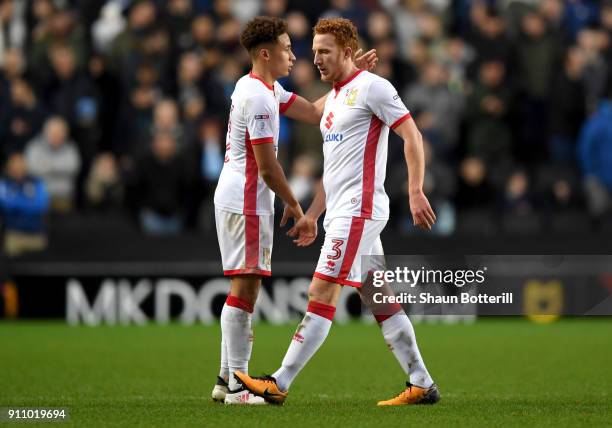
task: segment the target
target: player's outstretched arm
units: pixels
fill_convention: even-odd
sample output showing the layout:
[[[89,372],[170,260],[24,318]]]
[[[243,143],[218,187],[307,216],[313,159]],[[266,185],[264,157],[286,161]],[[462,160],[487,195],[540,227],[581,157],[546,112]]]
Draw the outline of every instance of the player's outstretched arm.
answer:
[[[408,187],[410,207],[413,218],[413,224],[425,230],[430,230],[435,222],[436,218],[427,198],[423,192],[423,185],[425,169],[425,165],[423,143],[421,134],[417,128],[414,120],[410,119],[404,121],[393,130],[404,140],[404,152],[408,170]]]
[[[327,94],[313,103],[298,95],[295,100],[284,113],[288,118],[315,125],[319,124],[322,116],[327,96]],[[376,66],[378,59],[375,49],[372,49],[362,55],[362,51],[360,48],[355,55],[355,63],[358,68],[370,71]]]
[[[288,109],[283,113],[289,118],[314,125],[318,125],[320,122],[324,108],[326,97],[327,99],[327,94],[313,103],[298,95],[295,100]]]

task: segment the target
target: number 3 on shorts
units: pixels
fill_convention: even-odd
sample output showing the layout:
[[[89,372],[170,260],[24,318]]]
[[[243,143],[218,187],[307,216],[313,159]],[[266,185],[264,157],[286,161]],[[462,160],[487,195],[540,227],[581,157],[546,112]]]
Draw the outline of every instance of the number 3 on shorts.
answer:
[[[334,244],[331,249],[334,251],[334,255],[327,255],[328,260],[337,260],[342,256],[341,247],[344,243],[344,239],[333,239],[330,241]]]

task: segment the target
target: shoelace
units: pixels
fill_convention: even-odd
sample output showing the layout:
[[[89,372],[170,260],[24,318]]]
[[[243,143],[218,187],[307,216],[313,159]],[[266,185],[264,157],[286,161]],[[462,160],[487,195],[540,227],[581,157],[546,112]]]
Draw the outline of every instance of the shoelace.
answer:
[[[404,399],[408,399],[410,396],[412,385],[408,383],[406,384],[407,388],[407,389],[401,392],[398,396],[398,398]]]
[[[409,399],[411,394],[413,385],[408,382],[406,382],[406,385],[407,389],[406,389],[399,394],[396,398],[399,399]]]
[[[254,377],[254,379],[262,381],[269,384],[276,384],[276,381],[272,376],[268,375],[264,375],[259,377]]]

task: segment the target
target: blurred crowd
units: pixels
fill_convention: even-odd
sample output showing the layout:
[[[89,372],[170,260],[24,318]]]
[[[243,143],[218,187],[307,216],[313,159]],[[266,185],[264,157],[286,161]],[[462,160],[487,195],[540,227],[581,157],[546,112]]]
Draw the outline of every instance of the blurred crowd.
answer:
[[[474,233],[485,234],[608,230],[612,199],[612,2],[588,0],[173,0],[0,0],[0,161],[4,166],[0,189],[0,212],[5,233],[5,248],[9,255],[46,246],[45,224],[68,213],[106,212],[129,217],[146,233],[167,235],[196,230],[212,234],[212,194],[224,161],[226,119],[234,84],[249,68],[249,58],[238,42],[243,23],[258,14],[286,17],[297,61],[290,77],[280,82],[287,88],[313,101],[330,89],[320,81],[312,64],[311,28],[319,17],[347,17],[357,24],[364,48],[376,48],[380,60],[375,72],[393,82],[424,136],[427,167],[425,190],[439,217],[434,234]],[[318,128],[282,119],[279,156],[299,201],[308,204],[322,168],[321,136]],[[387,187],[394,213],[388,227],[400,234],[414,234],[406,191],[407,174],[401,141],[394,136],[390,139]]]

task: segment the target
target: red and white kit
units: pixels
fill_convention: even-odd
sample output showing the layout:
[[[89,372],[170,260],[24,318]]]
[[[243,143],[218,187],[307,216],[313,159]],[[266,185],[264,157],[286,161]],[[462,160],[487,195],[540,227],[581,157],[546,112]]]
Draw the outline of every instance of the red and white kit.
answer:
[[[232,102],[226,139],[225,163],[219,179],[214,198],[216,225],[224,272],[225,275],[248,274],[271,275],[271,259],[273,236],[274,194],[260,178],[253,150],[253,144],[273,144],[276,152],[278,148],[279,128],[279,115],[285,111],[295,99],[296,95],[283,89],[277,81],[272,87],[253,73],[239,79],[231,98]]]
[[[384,188],[389,128],[393,129],[410,118],[410,114],[391,83],[377,75],[364,71],[358,71],[348,79],[335,85],[328,95],[320,126],[323,137],[324,167],[323,183],[326,193],[325,240],[314,276],[331,282],[360,287],[369,269],[384,269],[384,257],[378,257],[367,266],[361,266],[361,256],[384,255],[382,244],[379,236],[384,228],[389,217],[389,200]]]

